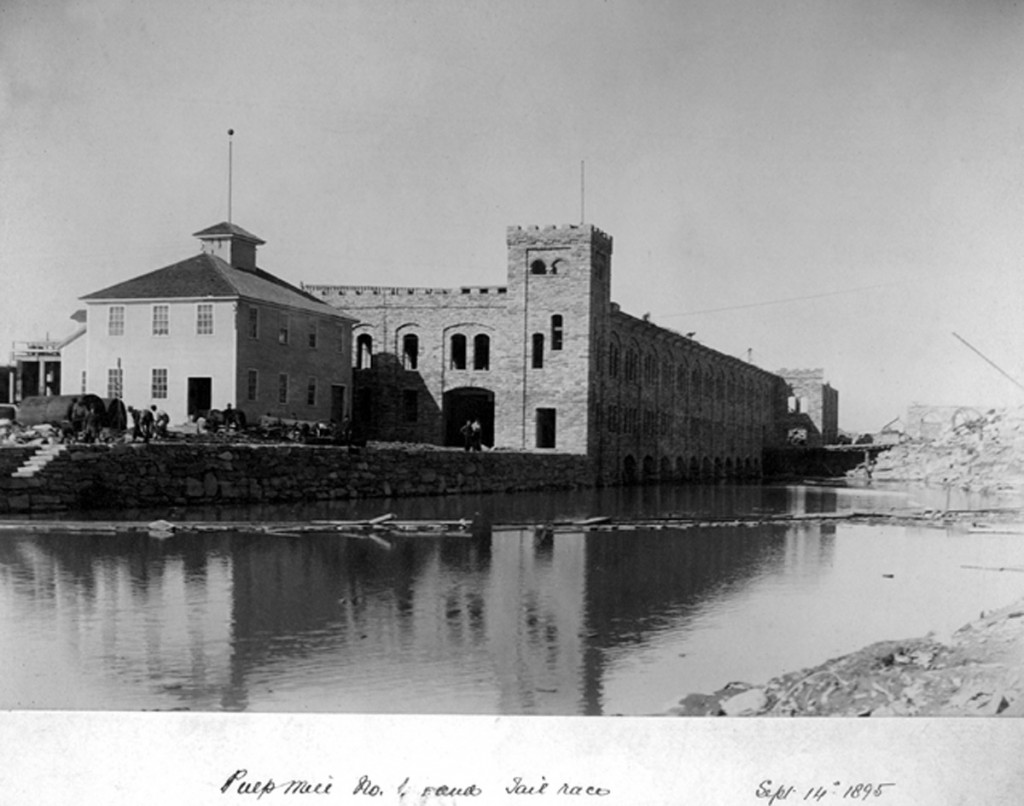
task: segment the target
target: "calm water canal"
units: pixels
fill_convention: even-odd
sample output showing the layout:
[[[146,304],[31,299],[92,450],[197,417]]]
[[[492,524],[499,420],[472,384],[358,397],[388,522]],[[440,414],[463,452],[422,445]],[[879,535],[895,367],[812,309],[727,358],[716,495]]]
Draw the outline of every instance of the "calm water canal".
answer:
[[[713,516],[790,512],[881,511],[931,503],[915,494],[806,487],[717,486],[708,487],[613,489],[577,493],[396,500],[274,509],[171,513],[172,519],[353,518],[393,512],[404,518],[473,518],[472,537],[359,539],[330,536],[275,537],[243,531],[155,539],[144,535],[0,532],[0,709],[135,709],[522,714],[644,714],[661,712],[691,691],[713,691],[732,679],[758,682],[880,640],[951,631],[980,613],[1024,595],[1024,574],[963,567],[1024,567],[1024,537],[896,525],[874,526],[843,522],[556,534],[552,543],[538,546],[531,531],[491,531],[489,524],[604,515],[622,518],[660,515]],[[162,513],[123,513],[121,517],[169,517]]]

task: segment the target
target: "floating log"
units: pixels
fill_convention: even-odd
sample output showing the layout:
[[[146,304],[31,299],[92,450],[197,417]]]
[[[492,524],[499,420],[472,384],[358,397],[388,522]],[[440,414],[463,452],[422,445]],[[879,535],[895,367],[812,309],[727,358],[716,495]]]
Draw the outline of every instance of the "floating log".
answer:
[[[454,521],[394,521],[394,514],[361,521],[264,522],[240,521],[122,521],[14,520],[0,521],[0,531],[17,531],[57,533],[146,533],[155,538],[165,539],[179,533],[218,533],[238,531],[285,537],[300,537],[306,534],[331,534],[364,538],[374,535],[398,535],[410,537],[422,537],[473,536],[469,529],[473,522],[465,519]]]

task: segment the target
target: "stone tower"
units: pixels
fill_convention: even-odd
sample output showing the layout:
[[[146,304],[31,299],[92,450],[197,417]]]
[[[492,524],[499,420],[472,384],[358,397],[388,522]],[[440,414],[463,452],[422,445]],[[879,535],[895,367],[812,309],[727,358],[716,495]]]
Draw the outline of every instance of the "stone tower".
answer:
[[[508,409],[497,419],[501,432],[497,443],[526,448],[552,449],[563,452],[588,453],[595,437],[598,388],[596,381],[606,335],[610,297],[611,237],[589,224],[544,227],[510,227],[507,232],[508,262],[508,313],[506,325],[521,345],[521,355],[510,356],[509,373],[517,382],[506,402]]]

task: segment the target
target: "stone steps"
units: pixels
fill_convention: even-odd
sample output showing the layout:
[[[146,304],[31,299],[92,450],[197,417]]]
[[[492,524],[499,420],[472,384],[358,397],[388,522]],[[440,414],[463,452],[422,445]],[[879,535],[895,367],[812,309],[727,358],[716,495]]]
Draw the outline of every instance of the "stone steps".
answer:
[[[49,444],[41,447],[27,459],[11,474],[11,478],[32,478],[61,454],[67,450],[64,444]]]

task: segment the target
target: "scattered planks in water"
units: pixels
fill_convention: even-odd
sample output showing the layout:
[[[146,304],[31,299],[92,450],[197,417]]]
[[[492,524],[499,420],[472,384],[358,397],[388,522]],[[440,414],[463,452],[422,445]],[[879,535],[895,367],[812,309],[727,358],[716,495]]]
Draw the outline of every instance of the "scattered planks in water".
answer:
[[[807,522],[812,523],[846,521],[901,524],[920,523],[941,525],[968,515],[988,514],[989,510],[967,510],[946,512],[938,510],[904,511],[874,511],[853,510],[842,512],[828,512],[754,515],[722,518],[708,517],[699,518],[676,515],[652,518],[614,520],[609,517],[598,517],[579,520],[560,520],[544,522],[523,522],[493,525],[493,531],[513,531],[543,528],[547,531],[564,532],[595,531],[623,531],[753,526]],[[971,526],[969,532],[1024,534],[1024,524],[1009,525]],[[1024,513],[1019,510],[1000,510],[1001,513],[1012,512],[1024,518]]]
[[[806,514],[745,516],[728,518],[696,518],[680,516],[670,516],[655,518],[629,519],[615,520],[607,516],[602,516],[584,519],[551,521],[544,523],[527,522],[500,524],[493,525],[494,531],[507,531],[535,529],[539,527],[556,531],[619,531],[680,529],[699,527],[734,526],[754,526],[770,523],[783,523],[797,521],[847,520],[859,515],[855,513],[810,513]]]
[[[365,520],[318,520],[287,522],[217,521],[120,521],[16,520],[0,521],[0,531],[19,531],[57,533],[131,533],[144,532],[155,538],[167,538],[179,533],[245,532],[292,538],[316,534],[371,540],[384,548],[392,548],[386,537],[472,537],[472,520],[403,520],[389,513]],[[783,514],[760,514],[724,518],[671,515],[663,517],[616,520],[609,516],[541,522],[517,522],[492,525],[493,532],[541,530],[546,540],[555,532],[655,530],[721,527],[754,526],[800,522],[864,521],[878,523],[943,523],[949,520],[997,513],[993,510],[851,511],[843,512]],[[1024,523],[973,523],[967,528],[970,533],[1024,534]],[[1024,516],[1020,510],[997,510],[1001,516],[1009,513]]]
[[[383,538],[390,535],[408,537],[471,537],[470,527],[473,522],[465,519],[444,521],[430,520],[399,520],[389,514],[366,520],[323,520],[261,523],[249,521],[189,521],[171,522],[166,520],[148,521],[114,521],[24,520],[0,521],[0,532],[9,531],[57,533],[110,534],[146,533],[154,538],[165,539],[179,533],[218,533],[239,531],[273,536],[297,538],[311,534],[329,535],[370,540],[389,549],[393,546]]]

